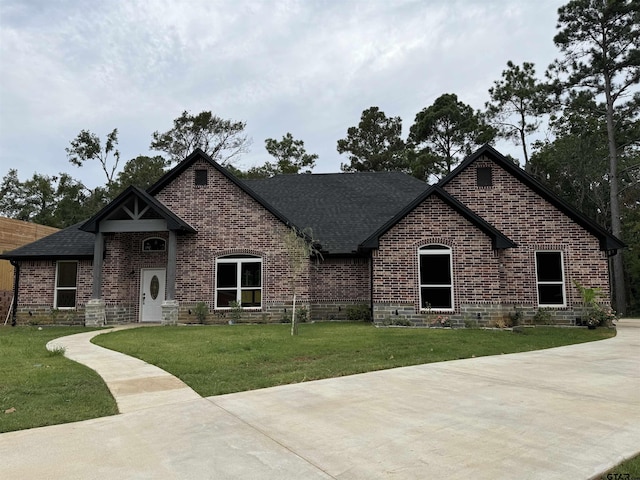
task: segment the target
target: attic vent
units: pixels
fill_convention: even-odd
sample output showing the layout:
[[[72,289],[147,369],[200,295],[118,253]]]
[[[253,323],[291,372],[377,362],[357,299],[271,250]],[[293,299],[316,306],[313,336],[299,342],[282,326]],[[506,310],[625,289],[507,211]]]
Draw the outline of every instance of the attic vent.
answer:
[[[208,172],[207,170],[199,169],[200,170],[195,170],[195,185],[198,186],[203,186],[208,184]]]
[[[476,169],[477,175],[477,187],[488,187],[493,185],[492,178],[492,167],[479,167]]]

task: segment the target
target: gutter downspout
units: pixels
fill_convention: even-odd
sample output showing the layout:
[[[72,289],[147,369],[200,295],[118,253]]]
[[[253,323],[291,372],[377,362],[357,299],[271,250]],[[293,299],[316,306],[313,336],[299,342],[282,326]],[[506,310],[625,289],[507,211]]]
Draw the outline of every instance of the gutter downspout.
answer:
[[[19,286],[20,266],[19,262],[15,260],[10,260],[10,264],[14,267],[14,287],[13,300],[12,321],[11,326],[15,327],[17,323],[17,314],[18,300]]]

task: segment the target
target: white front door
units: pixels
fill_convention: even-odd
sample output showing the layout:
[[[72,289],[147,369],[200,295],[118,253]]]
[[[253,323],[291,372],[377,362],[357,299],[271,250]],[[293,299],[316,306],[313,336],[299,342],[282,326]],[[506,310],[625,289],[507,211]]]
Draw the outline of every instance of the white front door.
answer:
[[[140,322],[160,322],[162,319],[162,304],[165,299],[166,273],[166,269],[142,269],[141,275],[140,312]]]

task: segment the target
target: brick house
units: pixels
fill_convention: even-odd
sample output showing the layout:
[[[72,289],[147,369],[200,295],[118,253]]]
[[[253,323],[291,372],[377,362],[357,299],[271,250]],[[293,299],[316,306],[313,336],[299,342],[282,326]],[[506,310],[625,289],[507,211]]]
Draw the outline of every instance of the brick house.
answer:
[[[284,238],[293,226],[302,231],[309,228],[322,255],[307,262],[296,286],[298,304],[305,307],[311,320],[342,320],[353,305],[367,305],[376,323],[400,321],[429,325],[435,315],[445,315],[456,325],[470,318],[483,323],[506,317],[517,308],[529,319],[540,308],[547,308],[557,323],[575,324],[582,303],[573,281],[609,292],[608,258],[625,244],[567,204],[494,149],[484,145],[435,186],[398,172],[284,175],[261,180],[239,180],[198,149],[145,192],[132,186],[91,219],[1,256],[19,266],[16,322],[53,321],[94,325],[129,322],[196,322],[196,305],[203,301],[209,309],[208,322],[228,322],[235,300],[242,305],[242,322],[281,322],[291,311],[291,266]]]

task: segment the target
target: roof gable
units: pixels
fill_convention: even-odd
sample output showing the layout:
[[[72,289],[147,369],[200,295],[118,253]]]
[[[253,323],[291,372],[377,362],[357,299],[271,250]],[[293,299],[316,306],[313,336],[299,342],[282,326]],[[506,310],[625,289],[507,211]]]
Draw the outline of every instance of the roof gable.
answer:
[[[208,155],[199,148],[198,148],[184,160],[177,165],[158,180],[155,184],[148,188],[147,192],[151,195],[155,196],[180,175],[197,161],[202,160],[210,165],[227,179],[243,191],[287,226],[294,226],[299,227],[268,202],[245,183],[215,161]]]
[[[115,199],[79,227],[81,230],[95,233],[99,231],[105,231],[101,226],[101,222],[109,222],[113,225],[125,225],[130,222],[132,230],[126,231],[146,231],[161,230],[157,226],[159,222],[166,223],[166,229],[191,233],[197,232],[190,225],[181,219],[155,198],[144,191],[134,186],[130,186]],[[112,232],[121,230],[108,230]]]
[[[395,216],[383,225],[360,245],[361,249],[366,250],[378,248],[380,237],[388,231],[428,198],[433,195],[438,197],[491,238],[493,249],[504,249],[518,247],[515,243],[493,226],[472,211],[437,185],[431,187],[410,203]]]
[[[519,181],[536,193],[594,236],[600,241],[600,250],[612,251],[627,247],[623,242],[611,234],[594,221],[563,200],[533,177],[489,145],[485,145],[464,160],[449,174],[438,183],[439,187],[443,188],[464,170],[477,160],[483,157],[487,157],[498,165]]]

